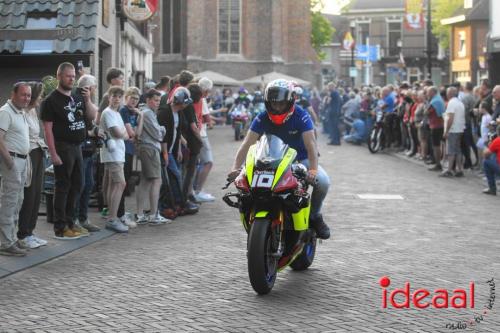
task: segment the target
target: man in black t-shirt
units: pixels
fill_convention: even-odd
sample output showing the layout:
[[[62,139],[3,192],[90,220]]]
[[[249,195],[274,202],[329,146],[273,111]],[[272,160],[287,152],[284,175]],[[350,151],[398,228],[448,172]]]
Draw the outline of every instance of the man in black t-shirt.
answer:
[[[71,93],[75,79],[75,67],[70,63],[62,63],[57,70],[58,87],[41,103],[41,118],[43,122],[46,141],[49,148],[50,156],[54,166],[55,183],[54,213],[55,217],[54,228],[56,239],[77,239],[89,233],[84,230],[75,228],[72,220],[72,216],[78,196],[82,186],[82,169],[83,163],[81,145],[86,136],[86,120],[94,120],[98,108],[91,102],[90,91],[86,89],[82,91],[82,99],[72,97]]]

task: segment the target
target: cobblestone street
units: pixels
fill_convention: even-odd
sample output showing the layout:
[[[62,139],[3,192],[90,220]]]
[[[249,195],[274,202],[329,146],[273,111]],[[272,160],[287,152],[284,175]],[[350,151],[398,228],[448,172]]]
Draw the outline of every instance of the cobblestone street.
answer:
[[[332,227],[332,238],[319,244],[316,258],[311,268],[303,273],[287,269],[279,275],[273,290],[268,296],[256,296],[247,278],[246,234],[241,225],[237,211],[222,203],[222,187],[239,143],[234,142],[231,128],[226,126],[208,132],[214,151],[215,165],[205,189],[217,197],[216,202],[203,204],[198,215],[178,218],[170,225],[137,227],[126,234],[115,235],[48,262],[0,279],[0,332],[241,332],[452,332],[446,325],[469,321],[483,313],[483,320],[464,331],[499,332],[500,308],[498,303],[484,315],[483,309],[492,295],[486,280],[500,281],[500,243],[499,198],[480,194],[484,184],[468,174],[464,179],[442,179],[420,166],[384,153],[372,155],[365,146],[327,146],[324,138],[320,138],[320,163],[330,174],[332,185],[324,206],[325,221]],[[430,290],[468,288],[471,281],[475,281],[475,309],[417,309],[413,306],[408,309],[381,308],[383,292],[378,279],[388,275],[392,281],[388,291],[404,287],[405,282],[411,282],[411,292],[421,287]],[[402,200],[360,199],[359,194],[389,194],[402,196]],[[128,198],[127,210],[133,207],[134,196]]]

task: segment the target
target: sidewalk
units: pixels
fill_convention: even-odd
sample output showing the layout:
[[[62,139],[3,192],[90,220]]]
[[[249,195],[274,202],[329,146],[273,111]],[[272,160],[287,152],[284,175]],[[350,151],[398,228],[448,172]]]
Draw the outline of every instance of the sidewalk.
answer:
[[[89,208],[89,218],[92,222],[100,227],[101,231],[93,233],[88,237],[83,237],[77,240],[64,241],[54,239],[53,224],[47,223],[46,216],[39,216],[35,232],[37,236],[48,241],[48,245],[34,249],[30,249],[28,255],[24,257],[18,257],[0,256],[0,279],[9,275],[34,266],[61,256],[116,234],[114,232],[104,229],[105,220],[101,218],[95,208]],[[45,206],[43,202],[40,208],[45,212]]]

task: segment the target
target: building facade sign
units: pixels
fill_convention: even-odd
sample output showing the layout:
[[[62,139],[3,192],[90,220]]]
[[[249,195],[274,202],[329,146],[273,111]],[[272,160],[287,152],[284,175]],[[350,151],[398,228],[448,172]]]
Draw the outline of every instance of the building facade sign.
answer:
[[[158,0],[123,0],[122,3],[123,13],[130,19],[134,21],[139,22],[147,20],[151,18],[156,11],[158,7]]]

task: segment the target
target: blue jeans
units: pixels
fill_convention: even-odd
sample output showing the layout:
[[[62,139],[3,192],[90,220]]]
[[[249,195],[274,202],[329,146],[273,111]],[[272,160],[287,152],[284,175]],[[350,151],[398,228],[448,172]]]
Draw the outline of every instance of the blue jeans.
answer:
[[[316,185],[313,186],[313,190],[311,200],[311,209],[310,216],[316,216],[321,213],[322,204],[328,192],[330,184],[330,179],[328,175],[324,169],[318,164],[318,169],[316,177],[317,181]],[[306,160],[298,161],[309,169],[309,163],[308,159],[304,159]]]
[[[178,163],[176,159],[172,153],[168,153],[168,166],[167,168],[172,174],[175,178],[177,183],[177,186],[171,184],[173,194],[176,198],[181,200],[179,201],[185,201],[181,198],[183,198],[182,191],[182,186],[183,184],[181,172],[179,168]]]
[[[484,171],[487,179],[488,185],[491,190],[496,190],[496,176],[500,176],[500,166],[497,162],[496,156],[494,155],[489,158],[484,160],[483,165]]]
[[[93,170],[94,156],[96,155],[91,155],[93,156],[83,158],[83,167],[82,180],[83,188],[81,192],[75,208],[75,214],[79,221],[82,222],[86,221],[88,217],[88,211],[90,195],[91,195],[94,184]]]
[[[343,137],[345,142],[350,143],[357,144],[361,144],[363,141],[363,137],[356,133],[352,134],[346,135]]]
[[[334,144],[340,144],[341,135],[340,134],[339,126],[340,118],[339,120],[339,115],[332,111],[330,111],[329,116],[330,138],[330,142]]]

